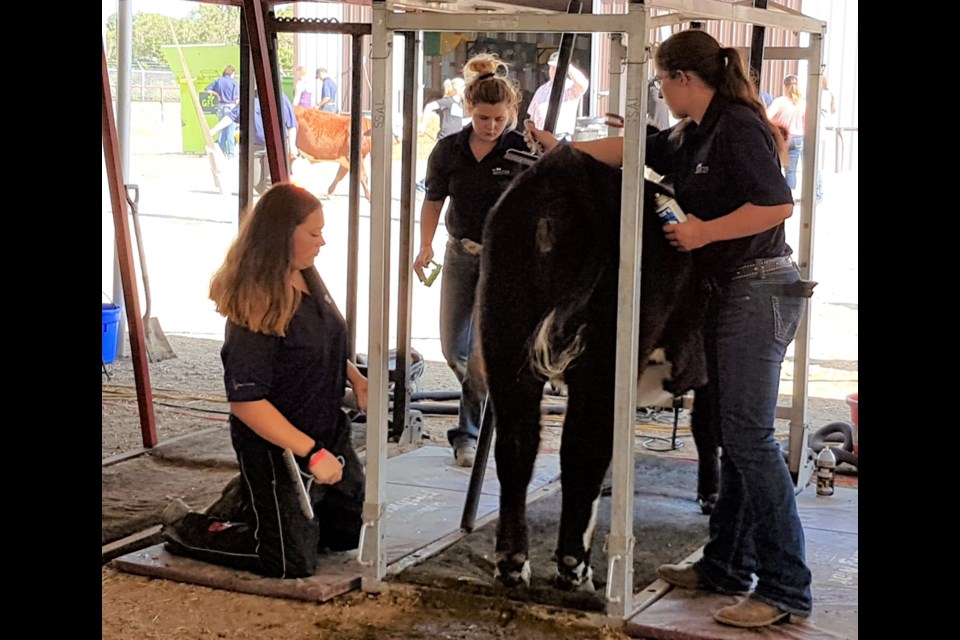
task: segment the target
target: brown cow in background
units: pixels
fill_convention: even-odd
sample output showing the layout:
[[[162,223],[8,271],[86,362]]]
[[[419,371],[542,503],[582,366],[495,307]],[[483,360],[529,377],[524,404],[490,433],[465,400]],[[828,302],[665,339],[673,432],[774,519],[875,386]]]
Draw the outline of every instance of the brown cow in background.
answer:
[[[332,195],[337,185],[347,174],[350,168],[350,114],[341,115],[294,105],[294,112],[298,121],[297,146],[302,155],[312,162],[335,161],[339,163],[340,167],[334,180],[328,189],[328,195]],[[366,199],[370,201],[370,192],[364,163],[371,150],[370,132],[373,124],[369,118],[361,117],[360,183]]]

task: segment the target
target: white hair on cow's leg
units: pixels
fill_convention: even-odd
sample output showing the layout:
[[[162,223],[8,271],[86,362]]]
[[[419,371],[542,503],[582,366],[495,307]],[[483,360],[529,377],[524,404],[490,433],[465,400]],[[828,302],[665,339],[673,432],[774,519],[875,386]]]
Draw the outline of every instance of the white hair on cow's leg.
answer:
[[[589,550],[591,547],[593,534],[595,530],[601,497],[599,494],[596,499],[593,501],[591,509],[591,515],[583,536],[583,541],[584,549]]]
[[[494,572],[494,579],[499,580],[504,577],[512,584],[517,584],[519,580],[529,587],[531,581],[532,571],[529,560],[525,554],[518,552],[501,551],[496,553],[495,557],[496,561]],[[520,571],[511,571],[509,576],[502,576],[500,567],[504,562],[508,562],[514,566],[521,565]]]
[[[531,350],[531,369],[552,381],[562,379],[563,374],[573,361],[580,356],[584,349],[582,337],[583,326],[580,327],[568,346],[558,353],[554,349],[553,341],[550,336],[554,333],[555,317],[555,310],[552,310],[541,322],[536,331],[536,335]]]

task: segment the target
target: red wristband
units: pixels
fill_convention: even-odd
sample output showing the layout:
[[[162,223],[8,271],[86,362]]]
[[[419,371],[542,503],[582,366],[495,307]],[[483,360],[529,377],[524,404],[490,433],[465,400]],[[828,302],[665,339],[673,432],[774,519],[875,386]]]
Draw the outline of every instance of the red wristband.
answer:
[[[312,468],[316,464],[321,460],[326,453],[326,449],[321,449],[309,458],[308,465],[308,469]]]

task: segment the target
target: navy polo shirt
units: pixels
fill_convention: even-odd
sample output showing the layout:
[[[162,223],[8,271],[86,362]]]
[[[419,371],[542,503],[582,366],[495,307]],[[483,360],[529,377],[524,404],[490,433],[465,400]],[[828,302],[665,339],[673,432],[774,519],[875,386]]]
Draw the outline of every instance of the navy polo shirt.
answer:
[[[346,382],[347,343],[346,324],[322,283],[318,286],[319,276],[315,275],[307,279],[312,295],[304,295],[287,328],[285,337],[257,333],[228,321],[221,354],[227,399],[232,403],[268,399],[294,426],[320,443],[331,443],[334,438]],[[231,434],[235,444],[260,439],[244,422],[230,414]],[[303,272],[306,278],[311,268]]]
[[[261,146],[265,146],[265,138],[261,108],[258,95],[254,102],[254,134],[253,139],[254,145]],[[285,94],[281,94],[281,116],[285,129],[287,130],[297,127],[297,120],[290,100]],[[235,122],[238,122],[240,117],[240,107],[238,105],[225,115]]]
[[[457,134],[448,136],[438,142],[429,156],[426,178],[426,200],[443,202],[449,196],[450,202],[446,212],[445,223],[448,235],[456,240],[466,238],[482,244],[482,231],[488,213],[511,182],[526,167],[505,159],[504,155],[510,149],[529,150],[521,133],[512,129],[502,134],[496,147],[479,162],[475,158],[470,148],[470,136],[473,130],[472,125],[468,125]]]
[[[239,100],[239,85],[231,76],[221,76],[209,84],[204,91],[216,91],[220,98],[221,104],[236,104]]]
[[[673,176],[677,201],[683,210],[703,220],[712,220],[726,215],[747,203],[764,206],[793,203],[792,194],[784,178],[774,138],[758,114],[746,106],[715,95],[699,125],[690,121],[683,132],[679,147],[667,138],[676,127],[648,136],[646,164],[661,174]],[[771,229],[749,237],[711,243],[692,252],[695,264],[703,275],[721,276],[752,260],[790,255],[793,251],[786,243],[783,223]]]

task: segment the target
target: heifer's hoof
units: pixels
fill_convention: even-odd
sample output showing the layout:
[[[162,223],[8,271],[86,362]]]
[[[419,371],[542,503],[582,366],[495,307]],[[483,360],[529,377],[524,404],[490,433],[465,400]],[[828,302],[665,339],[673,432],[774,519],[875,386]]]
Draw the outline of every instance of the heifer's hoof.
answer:
[[[697,501],[700,506],[703,515],[711,515],[718,501],[718,493],[713,493],[706,497],[706,498],[698,494]]]
[[[579,560],[572,556],[564,556],[557,566],[557,575],[555,580],[557,588],[567,591],[584,591],[590,593],[595,592],[595,587],[592,580],[592,569],[587,562]]]
[[[531,578],[531,567],[526,555],[521,553],[516,553],[507,555],[499,555],[494,573],[494,578],[506,587],[513,587],[522,584],[529,586]]]

